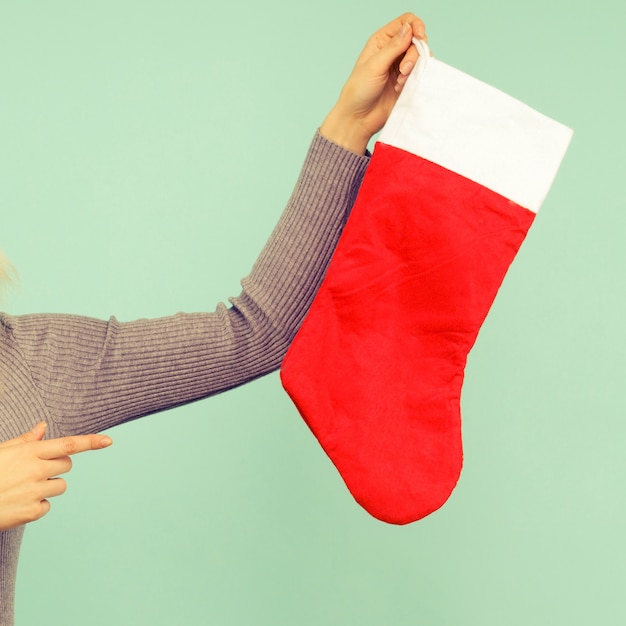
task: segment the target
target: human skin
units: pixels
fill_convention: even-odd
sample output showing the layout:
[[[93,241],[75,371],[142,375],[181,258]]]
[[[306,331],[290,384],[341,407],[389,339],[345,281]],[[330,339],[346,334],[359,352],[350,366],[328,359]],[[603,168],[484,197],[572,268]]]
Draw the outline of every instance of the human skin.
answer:
[[[425,24],[413,13],[405,13],[382,27],[369,38],[342,90],[337,101],[320,126],[320,133],[327,139],[357,154],[364,154],[371,137],[381,129],[388,117],[417,59],[418,53],[412,42],[413,37],[426,39]],[[76,453],[109,447],[112,442],[109,437],[94,434],[43,440],[47,425],[40,423],[18,437],[0,444],[0,530],[4,530],[40,519],[50,511],[49,498],[64,494],[67,484],[60,476],[70,471],[72,465],[70,457]],[[4,269],[10,267],[0,255],[0,278],[8,278]]]
[[[69,472],[72,466],[71,455],[88,450],[102,449],[111,445],[113,441],[107,436],[95,435],[72,436],[43,441],[47,425],[41,422],[30,431],[16,438],[0,444],[0,529],[4,530],[42,518],[50,509],[48,498],[63,494],[66,489],[66,481],[58,476]]]
[[[322,135],[345,148],[357,153],[363,154],[371,137],[383,127],[407,79],[414,67],[418,56],[417,48],[412,45],[412,38],[427,39],[425,26],[421,19],[411,13],[405,13],[374,33],[367,42],[342,90],[336,103],[327,116],[319,129]]]

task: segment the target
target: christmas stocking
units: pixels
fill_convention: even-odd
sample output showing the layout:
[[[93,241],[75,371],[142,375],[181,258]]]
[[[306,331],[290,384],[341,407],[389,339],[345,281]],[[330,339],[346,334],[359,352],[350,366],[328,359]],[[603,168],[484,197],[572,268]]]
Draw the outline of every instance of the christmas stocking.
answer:
[[[372,515],[389,523],[406,524],[430,514],[445,502],[458,481],[462,465],[460,398],[467,356],[508,269],[550,187],[571,138],[571,131],[497,90],[429,56],[427,45],[415,40],[421,55],[374,149],[359,195],[319,292],[283,363],[281,376],[284,387],[356,499]]]

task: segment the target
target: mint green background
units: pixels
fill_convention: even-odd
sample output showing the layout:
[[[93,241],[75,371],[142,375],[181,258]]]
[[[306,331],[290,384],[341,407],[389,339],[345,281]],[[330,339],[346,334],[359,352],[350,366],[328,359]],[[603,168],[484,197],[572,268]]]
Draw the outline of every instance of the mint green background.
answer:
[[[212,3],[196,1],[20,1],[0,4],[0,167],[1,245],[19,269],[21,284],[5,307],[12,313],[55,311],[128,319],[211,308],[238,289],[287,199],[309,142],[370,32],[409,8],[427,21],[432,48],[439,58],[498,87],[575,129],[576,135],[551,192],[512,267],[469,360],[463,398],[465,467],[460,484],[442,510],[402,529],[377,522],[356,505],[273,375],[231,393],[115,429],[113,449],[76,458],[67,495],[54,501],[51,515],[28,528],[21,558],[17,603],[18,625],[294,625],[495,626],[625,624],[625,438],[624,175],[625,158],[623,10],[617,0],[433,1],[411,6],[397,2],[341,1]]]

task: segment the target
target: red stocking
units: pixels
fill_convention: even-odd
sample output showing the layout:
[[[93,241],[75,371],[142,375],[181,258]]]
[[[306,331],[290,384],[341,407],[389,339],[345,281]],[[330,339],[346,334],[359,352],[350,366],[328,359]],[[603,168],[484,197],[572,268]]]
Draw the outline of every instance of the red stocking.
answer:
[[[552,182],[571,137],[571,131],[504,94],[430,57],[425,43],[416,41],[421,57],[377,143],[354,209],[315,301],[285,359],[281,374],[283,385],[358,502],[376,518],[399,525],[420,519],[442,506],[457,483],[463,460],[461,435],[460,398],[466,360],[499,287]]]

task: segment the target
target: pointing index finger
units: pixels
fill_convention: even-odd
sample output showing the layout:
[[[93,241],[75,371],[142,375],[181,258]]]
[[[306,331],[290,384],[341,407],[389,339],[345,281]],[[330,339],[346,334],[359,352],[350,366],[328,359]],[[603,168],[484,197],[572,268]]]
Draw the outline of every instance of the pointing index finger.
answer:
[[[54,459],[64,456],[68,456],[85,451],[105,448],[111,445],[112,441],[108,436],[98,435],[80,435],[78,436],[68,436],[41,442],[39,449],[39,458],[46,460]]]

